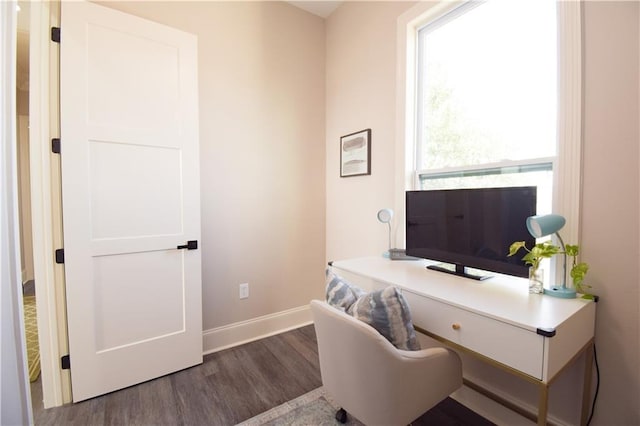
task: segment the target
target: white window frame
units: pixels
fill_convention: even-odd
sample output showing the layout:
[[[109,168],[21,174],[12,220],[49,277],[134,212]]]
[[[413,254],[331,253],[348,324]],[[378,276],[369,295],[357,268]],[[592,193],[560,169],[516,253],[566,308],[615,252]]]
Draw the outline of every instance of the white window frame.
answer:
[[[558,92],[557,153],[553,167],[554,174],[552,212],[565,216],[567,223],[562,231],[564,240],[579,245],[581,184],[582,134],[582,27],[581,4],[579,0],[556,2],[558,10]],[[416,65],[419,28],[438,19],[466,2],[462,1],[441,1],[439,2],[420,2],[399,17],[397,22],[396,107],[396,171],[394,208],[403,222],[405,215],[405,191],[418,189],[416,166],[416,107],[417,69]],[[399,227],[396,246],[404,247],[405,236],[403,227]]]

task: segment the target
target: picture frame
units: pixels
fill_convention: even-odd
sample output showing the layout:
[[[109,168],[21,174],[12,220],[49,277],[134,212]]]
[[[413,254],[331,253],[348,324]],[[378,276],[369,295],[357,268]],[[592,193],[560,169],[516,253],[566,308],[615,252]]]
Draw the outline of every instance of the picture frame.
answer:
[[[371,129],[366,129],[359,131],[340,137],[340,177],[347,177],[367,175],[371,175]]]

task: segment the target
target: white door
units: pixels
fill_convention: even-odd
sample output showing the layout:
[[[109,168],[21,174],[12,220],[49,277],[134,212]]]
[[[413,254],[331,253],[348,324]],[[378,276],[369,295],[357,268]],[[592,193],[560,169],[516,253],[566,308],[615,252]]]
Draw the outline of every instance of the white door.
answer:
[[[62,2],[60,78],[64,245],[67,307],[73,401],[79,401],[202,363],[201,261],[199,249],[176,248],[200,237],[197,71],[197,37],[187,33],[87,2]]]

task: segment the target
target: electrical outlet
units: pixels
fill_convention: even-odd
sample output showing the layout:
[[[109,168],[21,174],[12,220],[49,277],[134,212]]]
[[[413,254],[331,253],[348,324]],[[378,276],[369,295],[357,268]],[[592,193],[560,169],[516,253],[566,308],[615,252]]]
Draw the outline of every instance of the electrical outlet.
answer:
[[[245,299],[249,297],[249,284],[247,283],[243,283],[239,285],[239,298],[241,299]]]

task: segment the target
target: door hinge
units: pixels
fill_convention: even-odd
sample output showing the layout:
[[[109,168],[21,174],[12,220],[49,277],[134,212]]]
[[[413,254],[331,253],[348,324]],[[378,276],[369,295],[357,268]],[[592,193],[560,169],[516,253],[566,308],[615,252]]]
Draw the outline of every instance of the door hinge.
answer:
[[[65,370],[71,369],[70,368],[70,357],[69,355],[65,355],[61,357],[61,368]]]
[[[58,154],[62,153],[61,152],[61,142],[59,138],[53,138],[51,141],[52,148],[52,152]]]
[[[55,262],[58,264],[64,264],[64,249],[56,249],[55,252]]]
[[[51,27],[51,39],[53,42],[60,43],[61,37],[61,28],[59,27]]]

